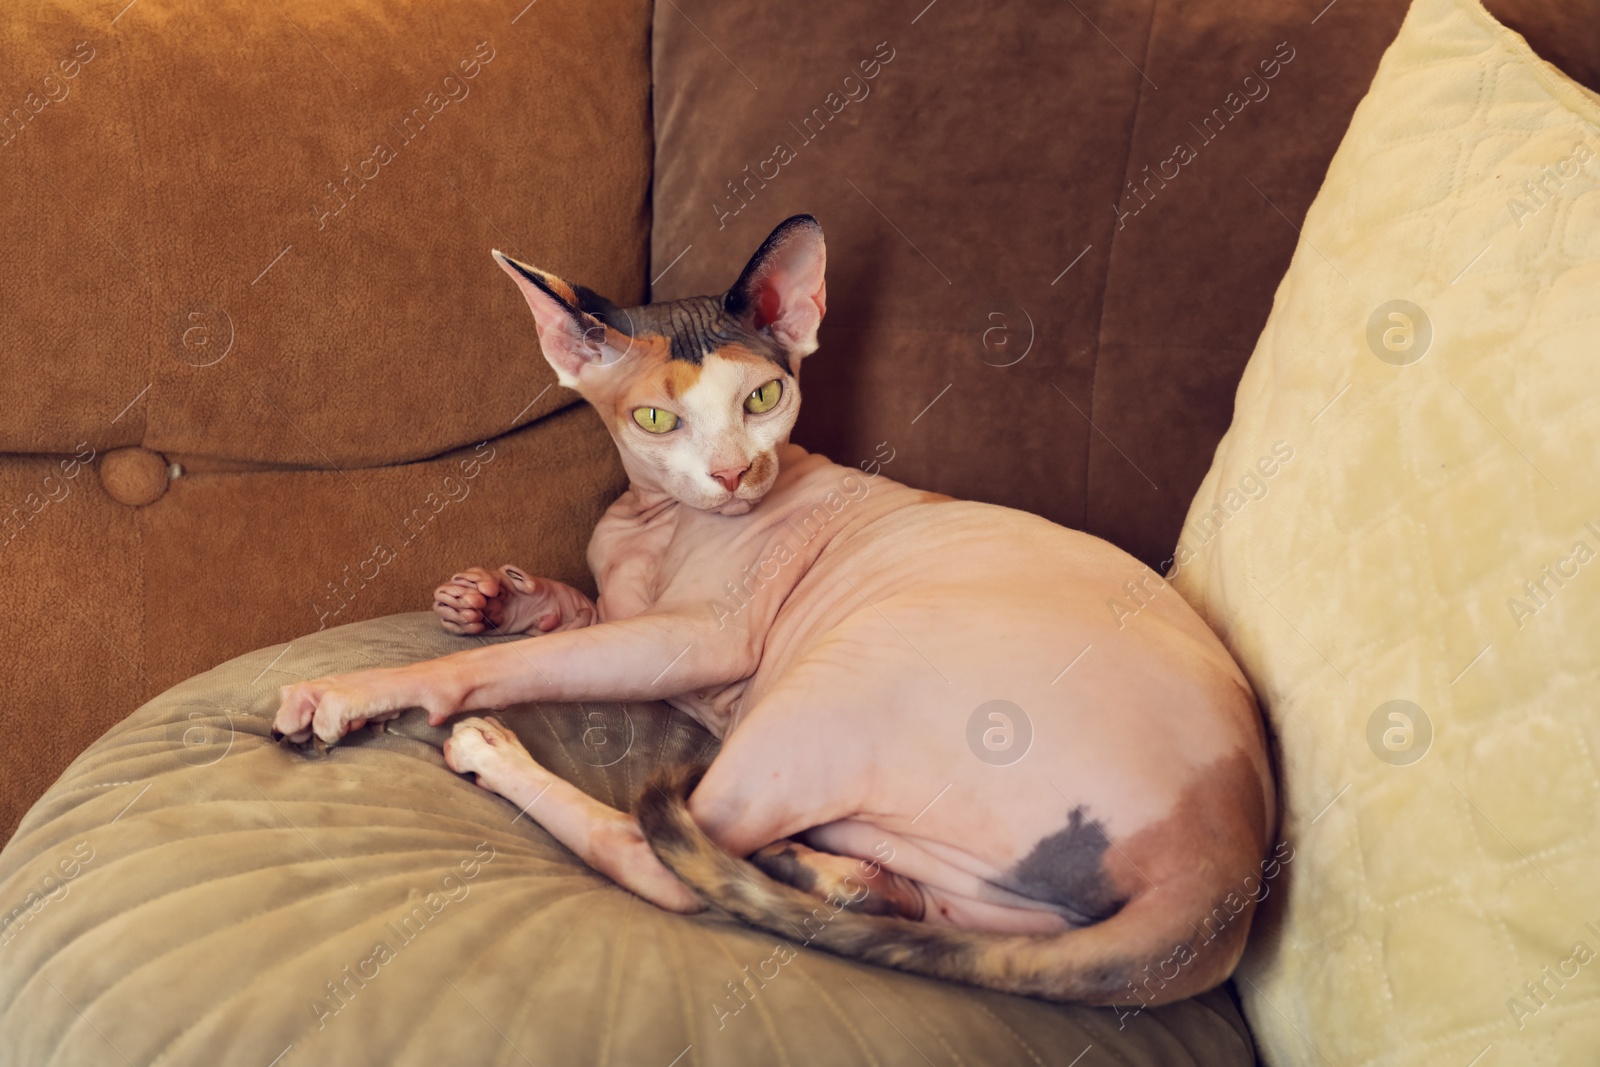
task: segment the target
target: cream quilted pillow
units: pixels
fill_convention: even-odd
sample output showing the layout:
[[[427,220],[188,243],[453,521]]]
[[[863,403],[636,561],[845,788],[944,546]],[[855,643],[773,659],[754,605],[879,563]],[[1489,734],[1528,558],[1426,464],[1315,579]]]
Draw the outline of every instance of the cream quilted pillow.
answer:
[[[1271,895],[1237,983],[1269,1064],[1438,1064],[1450,1067],[1592,1063],[1600,1048],[1600,374],[1600,100],[1542,61],[1473,0],[1416,0],[1331,166],[1238,393],[1235,420],[1193,505],[1173,561],[1179,587],[1223,635],[1256,686],[1276,734],[1290,861]]]

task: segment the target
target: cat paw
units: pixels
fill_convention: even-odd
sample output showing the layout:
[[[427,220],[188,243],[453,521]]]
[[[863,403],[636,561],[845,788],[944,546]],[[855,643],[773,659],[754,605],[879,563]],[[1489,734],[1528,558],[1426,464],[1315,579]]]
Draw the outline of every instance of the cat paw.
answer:
[[[479,784],[495,792],[503,792],[502,788],[517,772],[537,765],[515,734],[494,716],[466,718],[455,723],[451,736],[443,745],[443,756],[448,767],[459,774],[475,773]]]
[[[459,572],[435,590],[433,608],[446,632],[462,635],[472,635],[491,629],[501,632],[513,632],[506,629],[506,606],[509,598],[501,575],[481,567],[472,567]]]
[[[402,667],[371,669],[304,681],[279,687],[280,703],[273,720],[273,737],[302,747],[314,736],[326,746],[334,745],[351,730],[396,718],[412,707],[424,708],[431,720],[444,720],[461,706],[461,687],[428,660]]]
[[[435,591],[434,609],[446,631],[467,636],[485,632],[505,634],[553,632],[592,624],[596,614],[593,603],[575,590],[559,582],[533,577],[518,567],[507,564],[494,571],[476,567],[460,572]]]

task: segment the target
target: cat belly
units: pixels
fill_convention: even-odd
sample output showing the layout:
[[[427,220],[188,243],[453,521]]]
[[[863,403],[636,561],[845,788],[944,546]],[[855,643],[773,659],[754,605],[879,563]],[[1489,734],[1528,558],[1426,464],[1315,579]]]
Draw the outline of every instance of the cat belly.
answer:
[[[840,796],[818,794],[816,782],[847,794],[844,819],[825,819],[814,847],[868,858],[883,841],[898,854],[883,865],[925,887],[929,920],[1017,933],[1097,921],[1114,912],[1130,888],[1116,848],[1172,820],[1215,765],[1240,757],[1262,779],[1267,767],[1255,705],[1230,658],[1173,590],[1162,590],[1130,624],[1105,606],[1142,567],[1104,542],[981,504],[933,506],[922,517],[897,514],[871,535],[824,557],[796,587],[774,626],[723,759],[735,758],[740,776],[787,783],[797,805],[839,813]],[[1270,807],[1270,786],[1257,781],[1251,808]]]
[[[919,910],[921,921],[1008,933],[1054,933],[1094,920],[1071,914],[1052,902],[1037,900],[1002,886],[1005,873],[941,845],[885,829],[867,817],[836,821],[806,832],[801,839],[813,849],[854,859],[856,876],[864,881],[880,867],[910,881],[921,898]]]

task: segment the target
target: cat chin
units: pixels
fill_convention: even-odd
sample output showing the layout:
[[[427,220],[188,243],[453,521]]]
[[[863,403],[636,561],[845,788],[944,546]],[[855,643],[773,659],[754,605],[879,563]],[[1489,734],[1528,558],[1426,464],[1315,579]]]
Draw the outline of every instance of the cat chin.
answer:
[[[764,490],[760,496],[750,498],[728,495],[720,499],[693,501],[680,496],[673,496],[678,502],[696,510],[708,513],[729,516],[738,516],[747,514],[758,504],[765,495]]]

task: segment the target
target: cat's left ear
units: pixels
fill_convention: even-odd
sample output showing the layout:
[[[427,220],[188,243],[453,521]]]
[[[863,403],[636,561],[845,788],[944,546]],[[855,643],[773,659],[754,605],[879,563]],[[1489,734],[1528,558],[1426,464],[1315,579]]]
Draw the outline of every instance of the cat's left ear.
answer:
[[[825,312],[825,248],[821,226],[811,215],[796,215],[782,222],[763,243],[724,298],[724,308],[756,331],[767,331],[796,360],[817,350],[817,332]]]

